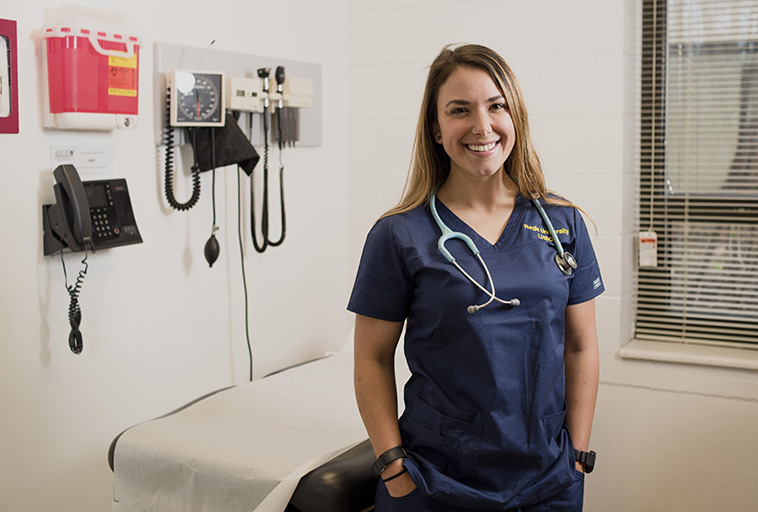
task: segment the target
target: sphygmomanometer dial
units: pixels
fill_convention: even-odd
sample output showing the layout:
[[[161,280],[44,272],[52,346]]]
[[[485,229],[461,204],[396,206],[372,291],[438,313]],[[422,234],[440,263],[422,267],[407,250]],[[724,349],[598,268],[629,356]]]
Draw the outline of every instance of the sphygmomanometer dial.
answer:
[[[173,101],[171,111],[172,115],[171,126],[223,126],[225,121],[224,112],[224,99],[223,74],[212,72],[182,71],[176,70],[173,75],[171,96]]]

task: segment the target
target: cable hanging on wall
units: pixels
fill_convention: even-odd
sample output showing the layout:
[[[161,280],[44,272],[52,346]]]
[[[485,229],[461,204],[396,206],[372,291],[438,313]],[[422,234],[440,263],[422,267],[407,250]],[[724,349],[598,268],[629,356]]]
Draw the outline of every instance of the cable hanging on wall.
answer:
[[[262,116],[264,152],[263,159],[263,187],[261,205],[261,224],[260,228],[262,240],[260,244],[258,243],[255,201],[255,177],[253,172],[250,176],[251,216],[251,234],[254,248],[259,253],[263,253],[268,246],[275,247],[282,244],[286,235],[286,217],[284,197],[284,186],[283,179],[284,167],[281,163],[281,152],[283,147],[281,133],[281,122],[279,122],[279,130],[280,170],[279,174],[280,192],[281,221],[282,225],[281,234],[279,240],[270,240],[269,235],[269,204],[268,200],[269,192],[268,184],[269,158],[269,131],[268,118],[270,110],[268,95],[270,89],[269,84],[270,68],[260,68],[257,75],[263,79],[264,107]],[[278,89],[281,90],[284,79],[284,68],[280,66],[276,72],[276,79],[278,83]],[[278,112],[279,117],[282,109],[282,101],[280,98]]]

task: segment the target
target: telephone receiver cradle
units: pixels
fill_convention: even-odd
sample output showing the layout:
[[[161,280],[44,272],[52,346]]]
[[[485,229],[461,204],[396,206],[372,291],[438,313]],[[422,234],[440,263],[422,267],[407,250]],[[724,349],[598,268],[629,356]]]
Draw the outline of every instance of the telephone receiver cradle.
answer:
[[[55,254],[64,249],[73,252],[84,251],[86,246],[94,250],[141,243],[142,239],[136,224],[125,179],[112,179],[89,181],[82,181],[74,165],[60,165],[54,170],[53,175],[56,182],[53,186],[56,203],[43,205],[43,251],[45,255]]]

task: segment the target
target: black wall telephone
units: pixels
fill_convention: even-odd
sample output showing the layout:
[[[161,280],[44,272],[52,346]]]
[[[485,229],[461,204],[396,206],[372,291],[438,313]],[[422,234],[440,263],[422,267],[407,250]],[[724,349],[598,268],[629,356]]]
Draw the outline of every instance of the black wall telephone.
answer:
[[[60,165],[53,172],[56,183],[53,188],[57,204],[43,205],[43,251],[46,256],[67,249],[75,252],[85,250],[85,244],[94,250],[138,243],[142,242],[133,213],[128,188],[124,179],[111,179],[82,182],[74,165]]]
[[[43,251],[45,255],[60,253],[63,266],[65,285],[71,298],[68,313],[70,327],[69,346],[73,353],[78,354],[83,351],[83,338],[79,328],[82,318],[79,297],[87,270],[87,251],[142,242],[134,217],[125,179],[114,179],[82,182],[74,165],[60,165],[53,171],[55,182],[54,189],[56,204],[43,205]],[[63,254],[64,248],[73,252],[84,251],[83,267],[73,285],[69,286]]]

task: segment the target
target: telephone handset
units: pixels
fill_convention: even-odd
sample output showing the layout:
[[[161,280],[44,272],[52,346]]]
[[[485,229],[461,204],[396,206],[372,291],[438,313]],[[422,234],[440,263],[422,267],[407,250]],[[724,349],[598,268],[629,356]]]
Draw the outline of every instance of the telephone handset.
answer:
[[[57,203],[52,205],[43,205],[43,253],[48,256],[67,248],[73,252],[83,251],[87,248],[94,250],[138,243],[142,242],[135,220],[125,179],[111,179],[82,182],[74,165],[60,165],[54,170],[53,175],[55,179],[54,192]]]
[[[89,204],[83,184],[74,165],[60,165],[55,169],[53,173],[57,186],[53,187],[57,202],[60,206],[62,220],[65,226],[70,227],[70,237],[67,242],[72,250],[80,250],[77,248],[91,242],[92,232],[92,221],[89,210]]]

